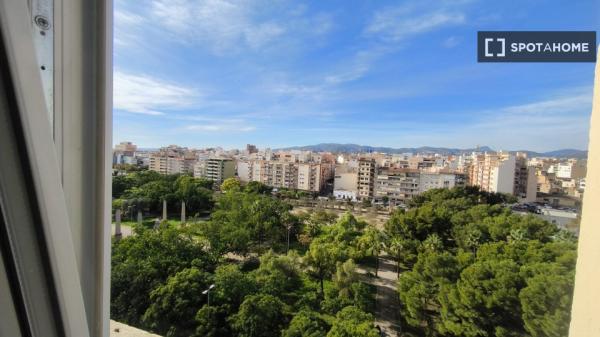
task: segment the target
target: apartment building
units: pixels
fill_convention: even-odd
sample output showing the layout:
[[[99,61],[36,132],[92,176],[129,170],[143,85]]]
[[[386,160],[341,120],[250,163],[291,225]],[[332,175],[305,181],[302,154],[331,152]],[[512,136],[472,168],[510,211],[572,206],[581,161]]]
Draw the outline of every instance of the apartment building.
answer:
[[[515,155],[505,152],[499,152],[495,153],[487,153],[474,155],[468,169],[468,185],[479,186],[484,190],[489,192],[508,193],[517,196],[520,202],[530,202],[535,201],[537,188],[536,168],[528,165],[526,154],[522,153],[518,153]]]
[[[571,159],[565,162],[560,162],[553,165],[549,168],[548,173],[555,173],[557,178],[566,179],[578,179],[585,178],[586,172],[586,160],[581,160]]]
[[[440,188],[451,188],[459,186],[464,186],[466,182],[466,175],[462,173],[454,172],[445,172],[441,171],[439,172],[420,172],[419,179],[419,192],[424,192],[431,189]]]
[[[298,176],[298,167],[295,163],[291,162],[287,162],[273,161],[266,164],[267,185],[277,188],[297,188]]]
[[[549,173],[546,171],[540,171],[536,176],[536,181],[537,189],[536,187],[537,192],[547,194],[551,194],[560,193],[562,185],[560,181],[556,177],[554,173]]]
[[[452,188],[458,186],[464,186],[466,181],[465,174],[454,172],[428,172],[421,170],[401,168],[400,170],[391,168],[378,171],[375,179],[374,196],[375,200],[379,201],[387,199],[392,204],[403,203],[416,195],[435,188]]]
[[[521,202],[533,202],[536,200],[537,190],[536,168],[528,165],[527,155],[524,153],[517,153],[515,163],[515,175],[513,195],[519,197]]]
[[[322,184],[324,181],[321,174],[321,165],[312,163],[299,163],[298,167],[297,188],[301,190],[313,191],[318,192],[322,189]]]
[[[205,178],[215,182],[216,185],[220,185],[225,179],[235,177],[236,163],[232,159],[224,158],[211,158],[199,161],[198,161],[194,167],[194,177],[200,177]]]
[[[245,160],[239,160],[237,161],[236,162],[236,175],[241,182],[247,182],[251,181],[250,176],[251,178],[251,166],[249,161]]]
[[[249,155],[250,154],[258,153],[258,147],[252,144],[247,144],[246,147],[246,151]]]
[[[358,191],[358,168],[343,164],[335,166],[334,185],[333,194],[336,199],[350,200],[357,201]]]
[[[157,172],[163,174],[176,174],[193,173],[194,165],[197,159],[193,158],[178,157],[166,155],[159,153],[154,153],[149,155],[149,169]]]
[[[193,176],[197,178],[204,177],[206,177],[206,166],[207,160],[205,159],[201,160],[200,160],[195,163],[193,169]]]
[[[136,157],[135,159],[135,154],[137,150],[137,146],[131,142],[121,142],[115,146],[113,152],[113,157],[112,164],[124,164],[137,165],[138,163]]]
[[[131,142],[120,142],[119,144],[115,145],[114,151],[116,152],[120,152],[126,155],[131,156],[137,151],[137,145],[136,145]]]
[[[162,148],[157,152],[150,153],[148,157],[148,166],[150,170],[158,172],[162,174],[178,174],[193,173],[195,164],[197,160],[196,154],[186,148],[179,147],[175,145],[170,145],[170,146]]]
[[[419,170],[409,169],[388,169],[380,171],[375,177],[374,190],[374,198],[377,200],[383,200],[387,199],[392,204],[403,202],[420,193],[420,174]]]
[[[284,188],[297,189],[316,192],[322,191],[328,181],[333,177],[333,164],[327,163],[305,162],[297,162],[295,156],[290,154],[280,155],[277,160],[241,160],[237,161],[237,176],[242,182],[256,181],[275,188]]]
[[[357,190],[358,194],[358,199],[372,199],[374,195],[375,174],[377,169],[376,164],[376,159],[362,158],[358,162],[358,186]]]
[[[499,152],[495,153],[475,154],[468,169],[468,185],[480,186],[482,190],[491,192],[510,193],[514,193],[514,185],[516,160],[514,156],[506,152]]]

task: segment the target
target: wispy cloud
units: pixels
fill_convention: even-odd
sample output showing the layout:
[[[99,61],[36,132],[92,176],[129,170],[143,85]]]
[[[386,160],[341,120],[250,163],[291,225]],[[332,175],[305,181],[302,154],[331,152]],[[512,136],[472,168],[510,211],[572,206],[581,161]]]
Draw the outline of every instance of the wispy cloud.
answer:
[[[252,8],[248,6],[249,2],[237,2],[221,0],[155,0],[152,4],[152,14],[168,29],[184,38],[210,44],[215,50],[222,50],[234,47],[239,44],[244,44],[253,48],[258,48],[284,32],[284,28],[273,22],[265,21],[259,22],[252,19]]]
[[[195,89],[171,83],[145,75],[135,75],[116,71],[114,74],[114,85],[113,96],[115,109],[121,110],[133,113],[152,115],[163,115],[165,110],[174,110],[186,108],[193,106],[201,96]]]
[[[145,19],[141,16],[137,14],[124,10],[116,10],[114,13],[114,20],[117,25],[134,25],[141,24]]]
[[[227,123],[229,122],[225,121],[221,124],[205,124],[189,125],[185,127],[186,130],[191,131],[214,132],[249,132],[257,130],[255,126]]]
[[[131,12],[123,8],[117,8],[114,12],[114,44],[118,47],[124,47],[129,46],[135,43],[138,29],[143,25],[146,19],[142,16]]]
[[[472,113],[480,118],[466,125],[458,130],[449,130],[438,135],[447,139],[450,138],[465,145],[484,144],[499,149],[507,149],[514,150],[526,148],[530,150],[544,151],[555,149],[557,143],[563,148],[584,148],[588,140],[589,117],[591,112],[592,89],[588,87],[582,87],[555,93],[551,96],[527,103],[512,105]]]
[[[443,41],[442,45],[447,48],[453,48],[457,46],[461,42],[459,37],[454,36],[450,36]]]
[[[365,36],[373,36],[388,42],[398,42],[423,33],[447,26],[462,24],[466,22],[466,15],[460,8],[461,2],[446,6],[445,2],[433,2],[423,1],[418,3],[414,2],[407,3],[393,7],[389,7],[376,12],[364,31]]]
[[[277,3],[259,0],[247,1],[213,0],[153,0],[151,6],[151,14],[156,23],[172,33],[174,38],[184,43],[190,43],[201,44],[218,54],[246,49],[258,50],[273,43],[284,35],[289,39],[291,35],[300,32],[304,34],[323,34],[329,31],[332,26],[331,17],[323,13],[312,16],[302,17],[304,11],[296,7],[290,9],[286,6],[281,6]]]

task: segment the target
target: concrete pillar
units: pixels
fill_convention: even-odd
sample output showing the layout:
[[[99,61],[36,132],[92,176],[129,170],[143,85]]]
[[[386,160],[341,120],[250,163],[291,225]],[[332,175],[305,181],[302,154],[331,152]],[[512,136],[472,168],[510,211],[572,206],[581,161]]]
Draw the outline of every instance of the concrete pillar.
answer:
[[[115,212],[115,236],[116,238],[120,238],[122,236],[121,227],[121,209],[116,209]]]
[[[186,214],[185,203],[186,202],[182,201],[181,206],[181,223],[185,223],[186,221]]]
[[[165,199],[163,199],[162,217],[162,220],[167,220],[167,203]]]
[[[141,227],[143,219],[142,212],[141,210],[138,210],[137,215],[137,221],[138,225],[140,225]]]

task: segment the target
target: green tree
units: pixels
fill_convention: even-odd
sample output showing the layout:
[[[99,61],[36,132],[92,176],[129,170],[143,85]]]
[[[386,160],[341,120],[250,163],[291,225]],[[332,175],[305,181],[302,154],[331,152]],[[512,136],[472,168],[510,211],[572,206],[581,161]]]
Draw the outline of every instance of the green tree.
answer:
[[[237,332],[237,336],[242,337],[279,337],[283,328],[287,323],[287,309],[284,303],[275,296],[264,294],[259,294],[246,297],[237,314],[233,315],[230,319],[233,329]]]
[[[198,311],[195,318],[197,327],[195,333],[190,336],[197,337],[223,337],[232,335],[227,320],[228,311],[227,306],[211,305],[212,306],[205,305]]]
[[[195,316],[205,299],[199,295],[210,283],[212,277],[208,273],[201,271],[196,268],[187,268],[168,278],[164,284],[159,286],[150,293],[150,298],[151,304],[143,316],[143,320],[150,329],[168,337],[183,336],[188,336],[195,330],[196,326]]]
[[[331,329],[328,333],[326,337],[379,337],[379,334],[373,323],[374,321],[373,316],[353,306],[350,306],[343,309],[337,314]]]
[[[218,304],[228,305],[231,309],[232,313],[236,311],[243,301],[245,297],[258,291],[258,286],[252,277],[240,270],[239,266],[235,264],[226,264],[217,267],[214,279],[215,288],[212,293],[213,300],[211,302]]]
[[[342,297],[349,298],[351,295],[351,288],[353,284],[359,281],[359,276],[356,270],[357,266],[351,258],[343,263],[339,262],[337,263],[335,275],[334,273],[333,277],[333,281],[339,296]]]
[[[172,185],[169,181],[161,180],[150,181],[138,187],[134,187],[128,190],[125,196],[130,199],[142,198],[148,200],[148,205],[151,211],[156,212],[160,212],[162,208],[162,203],[163,199],[171,203],[174,199]]]
[[[317,278],[320,283],[321,296],[324,296],[324,283],[325,279],[330,277],[335,269],[336,263],[339,258],[339,250],[334,243],[323,242],[322,240],[314,240],[311,244],[304,258],[304,262],[308,265],[310,274]]]
[[[112,197],[115,198],[120,198],[126,191],[134,186],[134,180],[132,179],[127,175],[117,175],[119,176],[114,176],[112,179]]]
[[[151,291],[160,286],[171,276],[187,268],[194,267],[207,272],[212,271],[213,266],[202,245],[179,229],[168,227],[162,227],[158,230],[150,230],[142,228],[136,229],[136,234],[112,243],[111,270],[111,317],[124,323],[144,327],[142,323],[142,316],[151,304],[150,295]]]
[[[373,308],[375,303],[374,298],[374,286],[369,285],[361,282],[357,271],[357,267],[353,260],[349,259],[343,263],[338,261],[336,271],[333,277],[333,286],[325,289],[325,299],[322,303],[322,309],[327,312],[334,314],[348,306],[355,306],[367,312]]]
[[[174,193],[177,199],[185,202],[186,208],[191,214],[209,210],[213,207],[212,192],[210,189],[213,183],[205,179],[200,179],[185,175],[181,175],[174,183]]]
[[[358,238],[357,244],[358,248],[362,253],[362,255],[375,257],[375,276],[378,276],[379,264],[379,256],[383,248],[384,242],[384,238],[382,233],[378,229],[371,225],[369,225],[364,232],[361,237]]]
[[[216,209],[211,216],[211,225],[207,226],[207,239],[216,245],[222,246],[224,251],[246,254],[252,249],[254,244],[258,245],[257,250],[260,250],[264,242],[283,242],[286,238],[288,223],[294,223],[293,217],[290,213],[291,206],[280,201],[264,195],[239,192],[230,192],[220,196],[217,202]]]
[[[248,193],[261,194],[271,194],[272,190],[272,187],[270,187],[262,183],[256,181],[252,181],[247,183],[244,187],[244,192]]]
[[[401,274],[398,283],[398,290],[400,299],[403,304],[402,309],[402,315],[408,324],[419,329],[424,321],[426,324],[426,331],[427,335],[432,335],[435,330],[435,324],[440,306],[438,298],[440,289],[445,286],[454,284],[460,272],[457,259],[451,253],[445,252],[439,252],[434,250],[425,252],[418,255],[418,260],[411,271]]]
[[[533,337],[554,337],[567,336],[569,328],[572,299],[574,276],[573,270],[569,271],[555,263],[544,263],[537,266],[537,273],[526,281],[527,285],[519,294],[523,314],[522,315],[526,331]]]
[[[450,333],[457,336],[473,337],[480,336],[519,336],[523,334],[523,322],[521,317],[522,313],[519,297],[519,291],[523,286],[523,281],[519,274],[519,267],[515,261],[494,259],[478,261],[463,270],[456,284],[442,288],[443,292],[440,294],[441,310],[441,323],[438,330],[442,334]]]
[[[322,337],[326,335],[330,327],[326,320],[317,312],[309,310],[302,310],[295,315],[291,321],[288,328],[282,333],[282,337]]]
[[[396,267],[397,275],[400,275],[401,265],[405,267],[413,265],[415,263],[417,256],[416,251],[419,244],[418,240],[410,240],[404,239],[400,237],[393,237],[390,239],[388,239],[385,249],[389,255],[393,257],[396,262]]]
[[[267,252],[260,257],[260,264],[259,268],[253,271],[252,275],[261,292],[279,297],[286,300],[293,301],[296,297],[296,292],[304,285],[301,276],[301,272],[299,268],[300,264],[300,257],[293,251],[285,255],[275,255],[272,250]]]
[[[241,187],[240,181],[236,178],[228,178],[223,181],[223,182],[220,187],[220,190],[225,193],[231,191],[240,191]]]

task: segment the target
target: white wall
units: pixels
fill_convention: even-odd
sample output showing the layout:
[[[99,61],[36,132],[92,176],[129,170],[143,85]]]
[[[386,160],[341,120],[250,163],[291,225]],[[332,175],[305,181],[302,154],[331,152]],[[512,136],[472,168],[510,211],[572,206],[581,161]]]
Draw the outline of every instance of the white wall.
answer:
[[[514,185],[515,173],[516,159],[512,154],[509,158],[501,162],[497,167],[493,169],[493,176],[491,180],[491,184],[490,188],[493,192],[504,193],[508,193],[512,194],[514,191]]]

